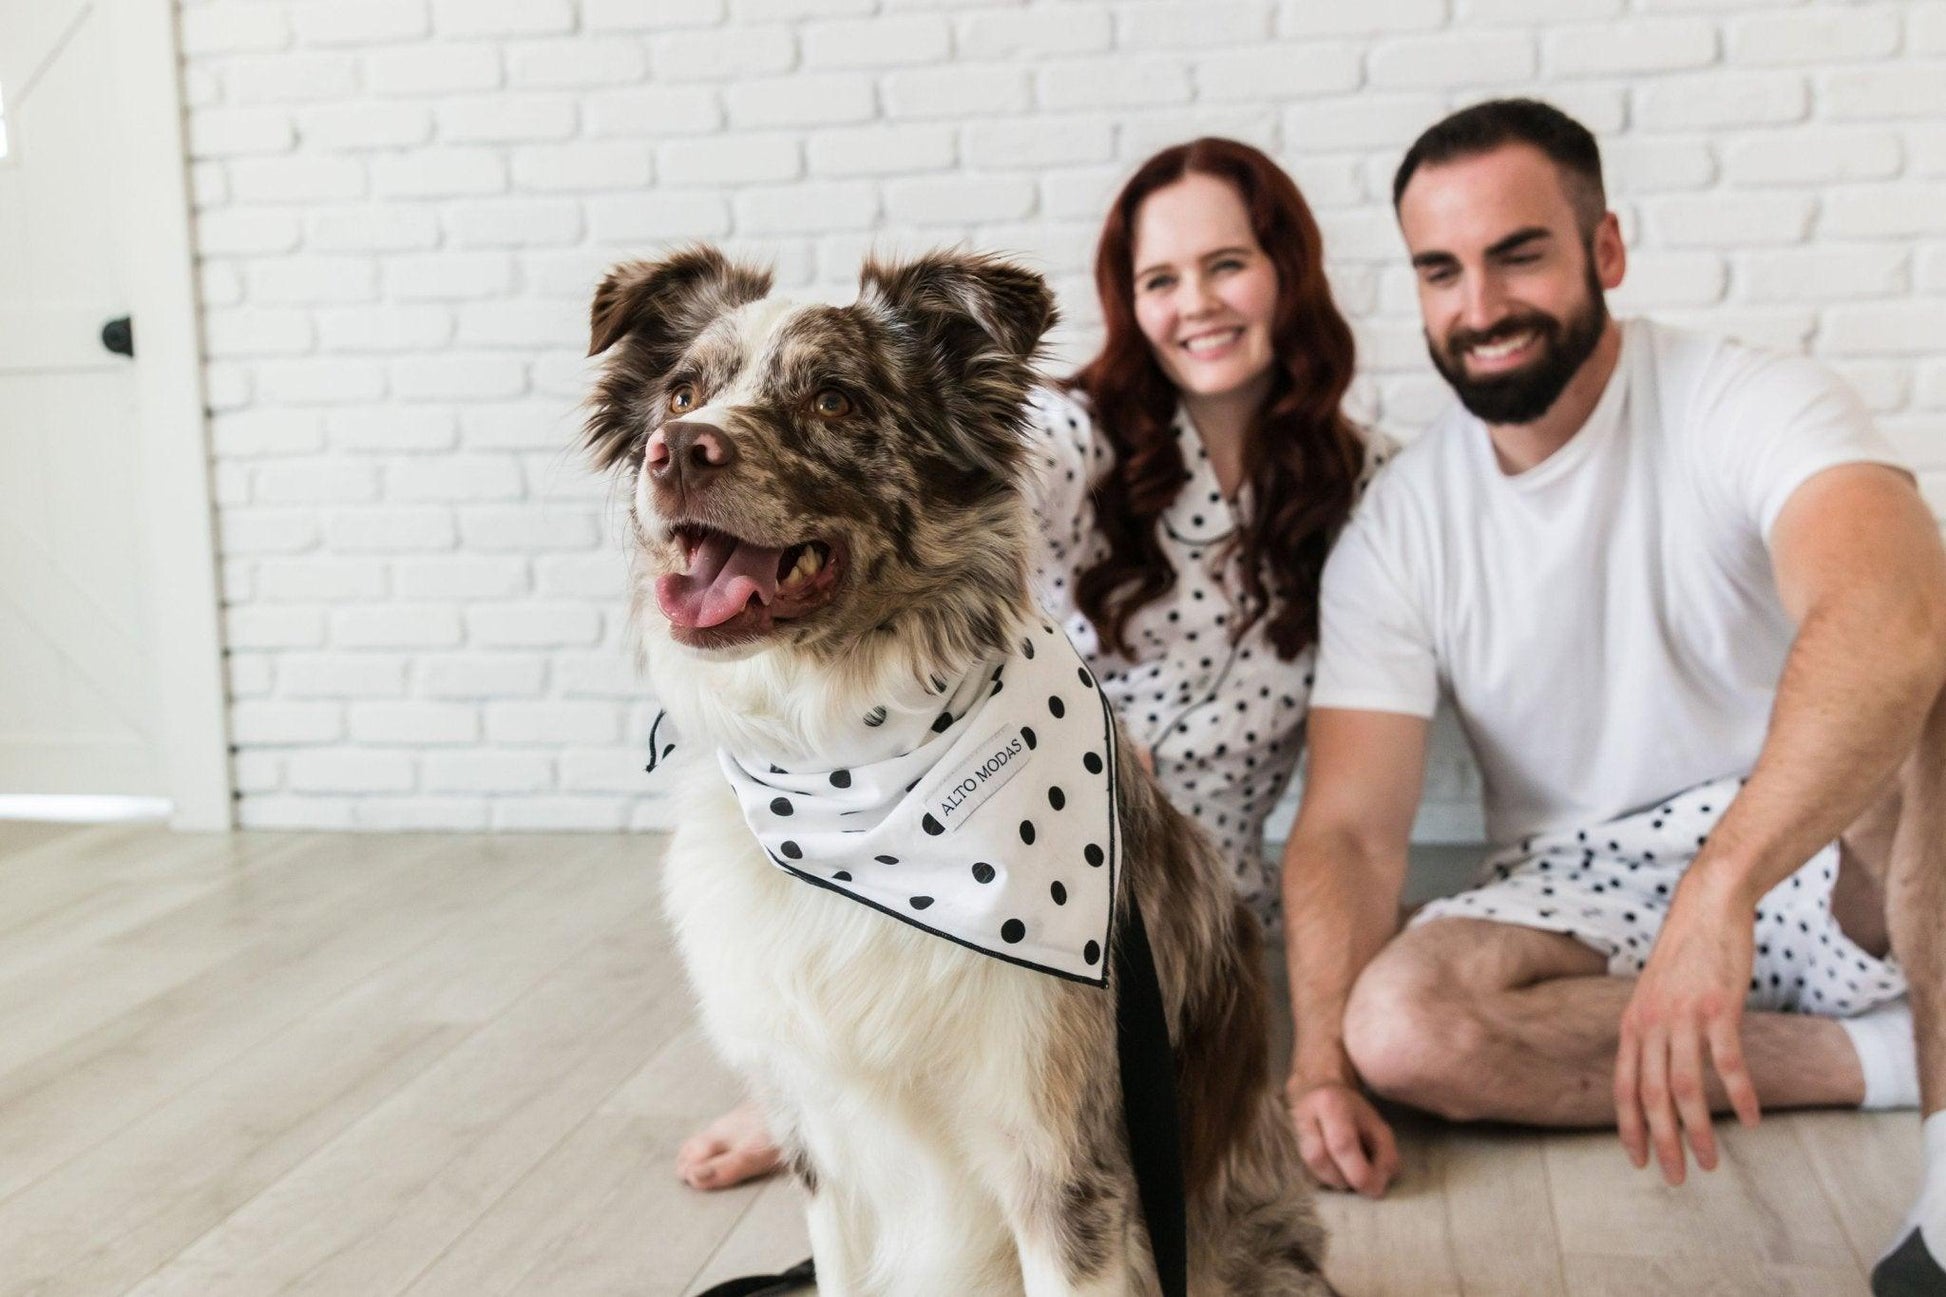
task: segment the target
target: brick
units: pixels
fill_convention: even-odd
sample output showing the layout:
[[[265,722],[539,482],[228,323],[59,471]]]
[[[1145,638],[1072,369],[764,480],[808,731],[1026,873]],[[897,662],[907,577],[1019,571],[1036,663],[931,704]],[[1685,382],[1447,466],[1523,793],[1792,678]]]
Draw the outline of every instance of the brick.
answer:
[[[280,744],[332,742],[343,735],[343,710],[341,704],[330,702],[296,702],[280,700],[248,700],[232,704],[229,717],[232,742],[240,744]]]
[[[530,587],[528,564],[520,558],[472,556],[448,556],[435,558],[403,559],[393,565],[393,576],[397,595],[402,598],[454,599],[505,598],[526,593]]]
[[[565,33],[574,30],[576,16],[571,0],[433,0],[433,19],[436,32],[442,36],[511,36]]]
[[[631,190],[647,187],[651,176],[650,147],[645,143],[623,140],[601,140],[517,148],[513,151],[512,172],[517,189],[542,192]]]
[[[869,228],[878,215],[878,194],[875,186],[861,182],[824,182],[782,186],[757,186],[744,189],[735,196],[734,209],[739,230],[757,234]]]
[[[1736,246],[1799,243],[1808,236],[1815,208],[1814,200],[1806,194],[1768,193],[1761,196],[1715,193],[1706,195],[1664,197],[1645,200],[1643,206],[1656,237],[1669,247]]]
[[[1909,399],[1911,386],[1909,368],[1905,363],[1894,361],[1855,360],[1831,363],[1831,367],[1857,392],[1869,409],[1875,412],[1886,412],[1903,408]]]
[[[1542,63],[1549,75],[1567,77],[1603,77],[1686,70],[1707,66],[1717,59],[1717,35],[1715,25],[1701,18],[1635,18],[1625,22],[1558,27],[1545,35],[1542,44]]]
[[[1940,338],[1946,335],[1946,299],[1875,301],[1868,304],[1832,306],[1823,311],[1820,346],[1833,355],[1883,356],[1888,355],[1930,357],[1937,354]]]
[[[363,197],[366,190],[366,170],[360,161],[348,158],[299,156],[238,159],[228,164],[229,187],[232,200],[242,203],[306,203]]]
[[[891,219],[921,225],[953,225],[973,221],[1000,221],[1021,219],[1034,210],[1037,190],[1031,176],[949,175],[935,178],[894,180],[886,183],[884,195],[886,212]]]
[[[1939,66],[1920,63],[1851,69],[1823,74],[1819,79],[1818,98],[1826,114],[1833,120],[1880,120],[1904,118],[1935,120],[1946,115],[1946,77]]]
[[[1798,127],[1782,134],[1761,134],[1727,142],[1724,147],[1724,177],[1734,184],[1748,187],[1821,185],[1853,180],[1888,179],[1898,174],[1904,159],[1898,135],[1886,130],[1820,127]]]
[[[368,795],[351,802],[353,825],[360,830],[407,831],[479,832],[491,829],[491,810],[484,798],[457,796],[400,796]]]
[[[456,444],[458,419],[453,408],[423,404],[405,405],[389,403],[378,406],[334,409],[324,415],[324,429],[330,445],[338,451],[426,452],[449,450]]]
[[[1728,27],[1729,58],[1736,64],[1759,66],[1829,66],[1834,63],[1884,58],[1897,52],[1900,38],[1899,16],[1893,9],[1853,5],[1840,9],[1820,8],[1738,17]]]
[[[199,214],[195,220],[195,240],[198,253],[202,256],[289,252],[302,241],[302,227],[297,215],[286,211],[245,208],[213,211]]]
[[[802,173],[801,149],[796,136],[780,134],[747,134],[732,140],[703,140],[666,143],[657,150],[656,161],[664,183],[674,185],[735,185],[795,179]]]
[[[504,698],[538,695],[542,690],[547,668],[545,659],[537,655],[490,653],[469,650],[450,654],[421,654],[416,657],[417,691],[429,697]]]
[[[783,26],[728,28],[668,34],[651,38],[652,80],[657,83],[728,80],[788,71],[797,61],[797,42],[793,31]]]
[[[517,465],[507,456],[452,455],[421,459],[404,459],[387,466],[385,473],[387,496],[391,500],[410,501],[458,502],[515,499],[521,495],[521,480]]]
[[[502,831],[586,831],[609,832],[621,830],[629,820],[630,806],[626,799],[611,797],[537,797],[496,801],[490,806],[493,828]]]
[[[1115,38],[1110,6],[1100,4],[1065,4],[1057,8],[1002,9],[961,15],[956,18],[956,58],[969,61],[1002,61],[1050,56],[1095,53],[1109,51]]]
[[[582,28],[591,31],[632,31],[714,26],[721,23],[727,11],[726,0],[685,0],[680,4],[662,4],[647,0],[580,0]]]
[[[1188,102],[1192,95],[1191,81],[1182,59],[1155,55],[1119,56],[1042,64],[1035,76],[1036,98],[1041,105],[1055,110],[1128,107],[1145,108]]]
[[[230,508],[221,513],[219,549],[227,557],[264,554],[296,554],[317,549],[320,533],[316,515],[308,510],[290,509]]]
[[[1621,15],[1625,0],[1457,0],[1456,23],[1466,26],[1493,25],[1557,24],[1597,20]]]
[[[359,46],[413,40],[430,33],[430,16],[423,0],[307,0],[292,7],[291,16],[299,42],[312,46]]]
[[[964,128],[962,146],[965,166],[976,169],[1042,168],[1106,162],[1114,156],[1114,119],[1103,116],[1061,115],[1047,114],[1032,118],[970,123]]]
[[[1625,287],[1628,303],[1652,305],[1656,308],[1709,305],[1723,300],[1729,279],[1725,258],[1718,252],[1676,252],[1653,249],[1639,249],[1630,254]],[[1625,310],[1635,309],[1625,303]]]
[[[405,701],[392,702],[354,703],[349,708],[349,736],[359,743],[408,745],[412,746],[469,743],[477,740],[480,728],[478,709],[470,704],[445,702]]]
[[[257,587],[260,598],[278,602],[310,602],[381,598],[386,593],[387,577],[384,565],[378,561],[332,557],[266,558],[257,566]]]
[[[246,277],[252,301],[265,305],[298,305],[375,300],[377,293],[377,267],[373,259],[357,256],[295,254],[276,259],[256,261],[248,267]]]
[[[288,111],[280,108],[206,108],[191,112],[188,117],[188,143],[191,156],[198,158],[226,157],[256,154],[276,154],[289,151],[296,142],[296,133]]]
[[[430,249],[438,245],[439,229],[435,211],[407,204],[390,203],[311,210],[306,219],[306,245],[316,252],[406,252]]]
[[[226,358],[301,354],[310,351],[315,341],[309,314],[300,310],[242,306],[228,309],[205,309],[203,321],[203,332],[206,356]]]
[[[554,766],[551,758],[536,753],[482,751],[428,753],[421,760],[423,785],[429,791],[446,791],[511,794],[545,791],[554,787]]]
[[[1157,113],[1126,112],[1118,132],[1118,156],[1133,166],[1160,150],[1202,135],[1221,135],[1254,145],[1268,153],[1276,151],[1278,144],[1277,117],[1266,104],[1179,108]]]
[[[600,196],[588,199],[585,204],[589,233],[597,243],[611,245],[651,241],[719,238],[730,234],[732,227],[729,204],[722,194],[713,189],[678,190],[658,187],[654,192],[641,195]]]
[[[945,60],[952,50],[951,30],[945,17],[935,15],[912,15],[895,17],[879,16],[864,20],[806,22],[800,33],[804,66],[817,69],[904,67]]]
[[[285,697],[302,699],[311,698],[395,697],[403,695],[406,659],[395,655],[332,653],[286,653],[280,657],[278,678]]]
[[[1905,133],[1906,150],[1910,175],[1935,176],[1946,175],[1946,127],[1908,129]]]
[[[290,755],[287,771],[287,783],[294,792],[357,794],[409,790],[414,786],[415,774],[411,758],[405,754],[376,752],[361,748],[301,751]]]
[[[322,413],[316,410],[290,409],[254,409],[223,414],[209,420],[214,448],[219,456],[257,456],[317,453],[324,449]]]
[[[507,648],[535,648],[590,645],[601,637],[601,613],[583,603],[554,602],[472,606],[465,611],[470,641],[481,646]]]
[[[502,295],[511,290],[513,261],[504,253],[445,251],[434,254],[389,259],[383,267],[383,282],[386,295],[392,299],[414,301],[468,300]]]
[[[462,304],[458,308],[458,343],[464,347],[540,348],[581,343],[587,328],[588,311],[585,296],[591,296],[593,284],[589,283],[589,294],[578,294],[574,302],[516,300]]]
[[[509,86],[533,89],[571,89],[633,84],[644,79],[648,70],[647,54],[641,45],[611,38],[544,41],[511,45],[506,50],[506,63]]]
[[[1821,243],[1812,247],[1740,254],[1736,260],[1738,297],[1758,304],[1855,299],[1902,295],[1909,287],[1910,252],[1905,246],[1872,244],[1842,245]]]
[[[347,151],[400,148],[425,143],[432,136],[432,115],[429,109],[418,105],[368,101],[306,108],[297,113],[298,133],[306,150]]]
[[[1125,169],[1119,166],[1056,169],[1044,172],[1040,180],[1040,215],[1050,219],[1084,219],[1098,221],[1126,178]]]
[[[486,195],[504,191],[508,185],[507,165],[497,149],[456,146],[436,146],[372,159],[371,170],[374,193],[385,199],[438,198]]]
[[[305,358],[261,361],[256,369],[258,395],[264,401],[325,405],[377,400],[385,393],[385,372],[373,362],[349,358]]]
[[[600,745],[613,743],[619,736],[619,719],[617,709],[606,701],[547,700],[531,702],[490,702],[485,706],[487,740],[496,743],[519,744],[567,744]]]
[[[504,94],[487,97],[471,97],[443,102],[435,108],[440,138],[455,143],[501,143],[564,139],[575,134],[579,115],[573,99],[555,96]]]
[[[1282,0],[1278,8],[1276,28],[1278,35],[1302,37],[1329,35],[1390,36],[1402,31],[1435,28],[1445,24],[1448,16],[1448,0],[1361,0],[1357,3],[1320,3],[1316,0]]]
[[[553,597],[570,597],[610,601],[627,588],[628,563],[621,551],[618,536],[612,542],[604,536],[600,549],[588,553],[542,555],[535,560],[537,593]]]
[[[183,54],[192,57],[283,50],[291,43],[291,27],[286,15],[277,8],[260,4],[222,3],[183,8],[180,15],[180,46]]]
[[[644,86],[579,96],[586,134],[592,137],[670,136],[707,133],[718,129],[724,121],[719,99],[712,89],[699,86]],[[735,142],[726,140],[721,143],[728,147]]]
[[[957,148],[954,128],[946,124],[911,123],[907,124],[879,124],[849,128],[834,128],[811,133],[805,145],[812,174],[845,175],[886,175],[947,169],[955,165]]]
[[[335,457],[327,457],[319,460],[285,461],[256,467],[251,475],[251,498],[263,503],[311,504],[347,504],[368,502],[377,498],[377,473],[371,465]]]
[[[448,510],[436,508],[412,508],[388,503],[380,508],[334,509],[326,517],[326,534],[331,551],[342,554],[374,553],[385,554],[451,550],[455,547],[457,535],[453,518]]]
[[[557,403],[526,402],[464,407],[460,413],[461,442],[471,449],[558,449],[572,445],[578,440],[580,424],[578,412],[564,408]]]
[[[539,505],[524,504],[463,508],[459,517],[461,539],[470,553],[512,552],[529,554],[552,550],[584,550],[594,547],[602,537],[597,518],[593,512],[563,505]]]
[[[331,617],[331,639],[335,646],[354,649],[387,648],[401,649],[457,646],[464,636],[458,610],[450,606],[403,604],[374,604],[336,611]]]
[[[483,400],[519,396],[528,391],[528,377],[524,357],[475,353],[423,354],[391,361],[389,369],[392,392],[402,400]]]
[[[230,189],[227,170],[222,163],[209,161],[193,161],[189,169],[191,207],[202,210],[221,205],[230,201]]]
[[[793,129],[867,121],[878,111],[873,79],[860,73],[818,73],[766,78],[742,79],[732,83],[723,94],[728,120],[733,128],[789,127]]]
[[[955,64],[937,68],[889,73],[880,82],[885,116],[892,119],[982,118],[1026,111],[1031,99],[1027,73],[1012,66],[988,64]]]
[[[1337,94],[1356,89],[1362,80],[1362,51],[1351,44],[1319,44],[1296,47],[1278,46],[1213,54],[1195,60],[1193,73],[1200,101],[1282,99]]]
[[[1523,33],[1491,32],[1407,37],[1376,45],[1367,58],[1367,74],[1371,85],[1378,89],[1416,89],[1473,86],[1498,86],[1532,81],[1536,75],[1536,57],[1532,39]]]
[[[321,349],[332,352],[365,353],[411,352],[442,347],[453,337],[452,313],[445,307],[389,304],[375,307],[339,307],[318,309],[315,314]]]
[[[1681,75],[1659,78],[1641,87],[1636,94],[1637,123],[1644,129],[1694,131],[1799,122],[1809,110],[1809,91],[1803,76],[1786,72],[1717,72],[1701,75]]]
[[[1843,238],[1908,238],[1946,233],[1946,183],[1899,181],[1879,184],[1859,184],[1836,187],[1826,196],[1819,230],[1823,236]]]
[[[731,0],[732,21],[736,23],[838,17],[872,13],[877,7],[877,0]]]
[[[595,748],[580,747],[563,750],[559,760],[559,781],[562,789],[571,792],[638,794],[645,792],[650,784],[645,772],[646,749],[631,744]]]
[[[340,101],[355,97],[360,89],[359,61],[343,54],[287,54],[239,59],[230,64],[227,83],[231,100],[238,104]]]
[[[348,798],[315,796],[270,795],[248,797],[239,801],[237,809],[239,826],[243,828],[342,830],[353,826],[353,801]]]
[[[1699,140],[1624,137],[1602,145],[1604,178],[1611,194],[1639,194],[1702,189],[1714,183],[1719,169],[1709,145]]]
[[[322,647],[325,634],[325,617],[320,609],[273,605],[252,605],[224,609],[224,645],[233,650],[307,648]]]
[[[204,372],[205,402],[210,411],[218,413],[243,407],[253,399],[255,393],[254,368],[242,362],[231,362],[214,358],[207,361]]]
[[[235,791],[245,794],[277,791],[283,786],[285,758],[281,753],[260,750],[239,752],[232,760],[231,765]],[[232,666],[231,692],[233,697],[242,696],[237,687],[234,660]]]
[[[1116,45],[1122,49],[1171,51],[1212,47],[1265,45],[1272,27],[1273,5],[1255,0],[1212,0],[1206,4],[1189,0],[1144,0],[1115,6]],[[1285,47],[1290,54],[1302,51]]]
[[[1283,111],[1283,128],[1286,148],[1316,151],[1368,148],[1402,148],[1445,112],[1444,101],[1432,95],[1387,95],[1361,94],[1353,98],[1330,100],[1315,104],[1294,104]]]
[[[1946,54],[1946,4],[1939,0],[1925,0],[1903,6],[1906,15],[1908,51],[1917,54]]]
[[[373,93],[388,96],[435,95],[492,90],[502,85],[504,74],[499,47],[490,45],[468,45],[443,42],[431,46],[373,52],[365,61],[367,81]]]
[[[578,242],[584,229],[581,206],[570,200],[510,198],[443,205],[440,217],[449,240],[457,247],[523,247],[570,245]]]

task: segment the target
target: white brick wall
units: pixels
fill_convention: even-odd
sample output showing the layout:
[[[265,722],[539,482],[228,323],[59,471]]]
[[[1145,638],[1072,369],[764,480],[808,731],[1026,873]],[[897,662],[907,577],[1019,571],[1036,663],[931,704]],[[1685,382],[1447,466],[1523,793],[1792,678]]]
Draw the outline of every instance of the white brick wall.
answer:
[[[605,264],[673,241],[707,236],[773,262],[788,289],[842,293],[865,249],[962,242],[1026,254],[1055,277],[1069,321],[1059,340],[1066,361],[1080,360],[1095,335],[1088,260],[1102,207],[1128,169],[1156,147],[1199,132],[1225,132],[1269,147],[1303,184],[1326,228],[1334,286],[1360,331],[1362,412],[1408,438],[1445,400],[1425,361],[1386,198],[1392,166],[1414,134],[1447,108],[1498,92],[1549,95],[1600,132],[1635,259],[1619,305],[1824,356],[1852,378],[1946,507],[1946,4],[1938,0],[964,0],[180,0],[242,822],[273,826],[608,828],[666,821],[639,768],[654,709],[628,671],[614,506],[570,450],[586,378],[584,306]],[[1436,746],[1422,831],[1464,833],[1477,780],[1450,732]]]

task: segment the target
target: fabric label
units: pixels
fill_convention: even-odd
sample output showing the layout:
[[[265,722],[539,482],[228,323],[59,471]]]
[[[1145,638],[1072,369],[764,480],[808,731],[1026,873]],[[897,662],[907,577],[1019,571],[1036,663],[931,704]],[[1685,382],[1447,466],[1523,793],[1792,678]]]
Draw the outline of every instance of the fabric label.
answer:
[[[949,833],[965,823],[1027,763],[1032,754],[1017,725],[1006,725],[977,747],[974,754],[948,775],[932,795],[933,813]]]

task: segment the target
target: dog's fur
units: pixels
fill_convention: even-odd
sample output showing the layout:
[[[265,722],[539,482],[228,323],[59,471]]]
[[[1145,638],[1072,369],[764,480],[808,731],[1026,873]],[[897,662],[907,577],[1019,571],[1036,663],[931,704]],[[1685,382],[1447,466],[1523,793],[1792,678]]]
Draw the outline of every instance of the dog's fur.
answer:
[[[1040,277],[991,258],[942,253],[898,267],[867,263],[854,305],[793,305],[769,299],[770,277],[700,248],[615,268],[594,298],[591,354],[608,353],[587,421],[587,449],[630,486],[638,627],[652,684],[686,745],[764,751],[780,762],[813,762],[876,701],[930,715],[938,703],[931,686],[1008,644],[1029,618],[1030,523],[1021,499],[1023,402],[1054,303]],[[667,856],[667,905],[713,1041],[750,1084],[809,1199],[813,1247],[825,1294],[1091,1295],[1156,1292],[1122,1125],[1113,990],[1080,985],[977,954],[789,876],[767,861],[714,763],[695,762],[679,795],[685,815]],[[1210,847],[1122,746],[1119,767],[1125,887],[1147,919],[1177,1062],[1194,1294],[1323,1295],[1322,1242],[1287,1121],[1270,1085],[1261,936]],[[655,579],[686,570],[680,524],[709,526],[766,547],[819,539],[832,555],[817,585],[783,615],[731,633],[677,633],[656,610]],[[733,461],[691,478],[669,470],[668,447],[686,422],[732,445]],[[687,384],[687,409],[671,415],[672,394]]]

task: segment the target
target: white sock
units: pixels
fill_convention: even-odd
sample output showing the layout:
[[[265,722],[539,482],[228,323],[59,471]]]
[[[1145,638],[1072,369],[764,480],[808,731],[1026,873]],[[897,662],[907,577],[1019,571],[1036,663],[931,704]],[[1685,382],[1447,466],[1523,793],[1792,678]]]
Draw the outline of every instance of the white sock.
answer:
[[[1835,1019],[1845,1030],[1858,1057],[1864,1077],[1865,1093],[1860,1107],[1867,1110],[1917,1108],[1920,1101],[1913,1022],[1908,999],[1903,997],[1855,1017]]]

